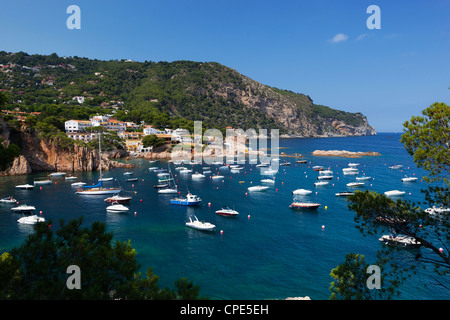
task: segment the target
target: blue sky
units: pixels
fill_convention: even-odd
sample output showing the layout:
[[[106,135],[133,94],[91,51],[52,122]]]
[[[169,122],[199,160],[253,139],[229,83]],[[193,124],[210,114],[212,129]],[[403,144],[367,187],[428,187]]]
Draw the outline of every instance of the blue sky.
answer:
[[[30,54],[50,54],[54,52],[61,56],[77,56],[101,59],[132,59],[138,61],[172,61],[176,60],[215,61],[232,68],[264,84],[309,95],[316,103],[351,112],[363,112],[377,131],[402,131],[402,123],[436,101],[450,103],[450,18],[450,0],[415,1],[411,0],[368,1],[362,0],[269,1],[241,0],[176,0],[119,1],[51,0],[34,1],[15,0],[1,3],[0,18],[1,41],[0,50],[13,52],[24,51]],[[73,4],[81,8],[81,30],[70,30],[66,27],[67,7]],[[371,16],[365,12],[369,5],[378,5],[381,11],[381,29],[368,30],[366,20]]]

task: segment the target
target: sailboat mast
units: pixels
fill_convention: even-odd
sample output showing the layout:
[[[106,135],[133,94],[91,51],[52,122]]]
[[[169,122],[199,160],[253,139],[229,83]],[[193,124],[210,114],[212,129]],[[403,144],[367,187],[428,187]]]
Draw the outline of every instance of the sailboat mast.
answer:
[[[99,132],[99,149],[100,163],[99,161],[100,165],[99,163],[100,169],[100,179],[102,179],[102,160],[101,145],[101,132]]]

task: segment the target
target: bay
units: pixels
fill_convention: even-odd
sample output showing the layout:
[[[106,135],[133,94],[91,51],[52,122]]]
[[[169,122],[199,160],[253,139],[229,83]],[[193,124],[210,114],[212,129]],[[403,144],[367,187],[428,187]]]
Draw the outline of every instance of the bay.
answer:
[[[131,195],[130,212],[125,214],[107,213],[103,196],[79,196],[70,184],[75,182],[53,177],[51,185],[36,186],[33,190],[17,190],[14,186],[46,177],[45,173],[12,177],[0,177],[0,197],[13,196],[22,204],[34,205],[47,221],[52,220],[52,228],[57,228],[59,219],[67,221],[83,216],[85,225],[90,225],[95,221],[103,222],[119,241],[131,240],[144,274],[148,266],[159,276],[161,287],[172,287],[176,279],[185,277],[200,286],[201,295],[214,299],[284,299],[288,297],[308,296],[312,299],[328,299],[331,280],[330,271],[345,260],[345,255],[351,252],[363,254],[369,263],[375,259],[376,251],[380,248],[379,235],[365,237],[355,228],[354,213],[348,210],[345,197],[336,197],[335,193],[348,189],[345,184],[355,181],[355,176],[343,175],[342,168],[348,167],[349,162],[359,162],[360,175],[371,176],[360,190],[369,189],[380,192],[396,189],[405,191],[404,199],[418,201],[423,199],[421,189],[427,186],[420,178],[427,173],[418,168],[399,141],[400,133],[381,133],[376,136],[332,138],[279,139],[280,151],[288,154],[301,153],[309,163],[295,164],[295,158],[280,157],[281,161],[291,161],[291,166],[280,166],[273,185],[265,192],[248,192],[247,187],[262,184],[260,169],[247,163],[239,173],[220,170],[223,180],[210,179],[208,174],[205,179],[194,180],[188,175],[173,171],[179,190],[183,196],[189,191],[201,197],[202,203],[197,207],[174,206],[168,203],[174,194],[158,194],[153,185],[157,184],[156,174],[148,169],[153,166],[167,168],[167,162],[163,161],[153,164],[144,159],[128,160],[137,166],[132,169],[115,169],[103,174],[115,178],[109,185],[120,184],[124,189],[120,195]],[[19,215],[10,211],[11,205],[0,204],[0,253],[21,244],[33,230],[32,226],[17,224]],[[419,275],[411,277],[400,287],[401,295],[395,299],[448,299],[446,290],[432,284],[433,271],[423,270]],[[322,204],[317,211],[308,212],[289,209],[289,205],[293,200],[292,191],[301,188],[312,190],[312,194],[303,199]],[[316,149],[325,150],[369,151],[380,152],[380,156],[355,159],[339,157],[315,157],[310,154]],[[187,228],[184,223],[192,214],[216,225],[216,232],[210,233]],[[311,169],[315,164],[329,167],[335,174],[328,186],[314,187],[318,174]],[[98,180],[98,172],[76,172],[77,180],[92,184]],[[236,209],[240,214],[236,217],[223,217],[214,213],[224,205]],[[403,183],[400,179],[406,175],[419,177],[416,183]],[[139,181],[127,182],[128,175],[122,174],[130,170]],[[201,165],[185,165],[194,171],[203,172]],[[389,165],[402,164],[402,170],[390,170]],[[219,166],[209,165],[216,175]],[[415,254],[406,250],[405,255]]]

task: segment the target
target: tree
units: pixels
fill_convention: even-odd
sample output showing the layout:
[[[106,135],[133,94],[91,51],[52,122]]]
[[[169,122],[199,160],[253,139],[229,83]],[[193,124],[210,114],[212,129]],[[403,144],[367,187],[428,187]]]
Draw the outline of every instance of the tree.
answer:
[[[144,147],[148,147],[151,146],[155,148],[164,144],[165,143],[164,139],[157,137],[157,135],[153,134],[149,134],[151,135],[146,135],[142,140]]]
[[[181,297],[198,298],[198,287],[192,285],[182,286],[187,290],[177,291],[166,289],[159,289],[157,282],[159,278],[148,269],[146,280],[138,272],[140,266],[136,260],[136,252],[128,242],[113,241],[113,234],[107,231],[104,223],[94,222],[90,228],[82,227],[83,218],[79,218],[66,224],[60,220],[60,227],[55,233],[47,222],[36,224],[35,232],[28,237],[20,247],[12,249],[10,253],[4,253],[0,258],[0,299],[153,299],[176,299]],[[66,282],[69,277],[66,270],[71,264],[79,267],[81,271],[81,289],[67,289]]]
[[[418,272],[418,266],[426,268],[431,266],[435,274],[434,279],[436,284],[450,290],[450,284],[448,275],[450,271],[450,215],[445,215],[430,214],[421,207],[421,203],[399,200],[394,201],[384,195],[372,191],[358,192],[348,198],[348,208],[356,213],[354,218],[358,228],[363,235],[375,235],[383,231],[409,236],[421,244],[422,249],[414,255],[404,255],[399,253],[399,249],[391,246],[384,246],[378,253],[378,257],[383,257],[383,264],[389,265],[386,269],[386,277],[391,277],[393,285],[398,286],[411,274]],[[401,140],[410,154],[414,156],[414,160],[418,166],[426,169],[430,176],[425,178],[431,183],[427,190],[423,190],[427,206],[440,206],[449,207],[449,176],[450,162],[449,145],[450,133],[449,128],[450,108],[442,103],[435,103],[423,111],[424,117],[414,117],[404,124],[404,133]],[[341,287],[341,291],[345,292],[349,288]]]

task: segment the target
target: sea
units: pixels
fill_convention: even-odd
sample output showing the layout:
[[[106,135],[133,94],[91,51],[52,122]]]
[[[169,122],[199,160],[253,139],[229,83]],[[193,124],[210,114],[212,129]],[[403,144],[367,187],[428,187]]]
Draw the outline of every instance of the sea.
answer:
[[[167,169],[169,164],[162,160],[154,164],[142,158],[125,161],[136,166],[131,169],[119,168],[104,172],[104,177],[114,177],[104,185],[122,186],[121,195],[132,196],[128,213],[106,213],[105,196],[80,196],[65,177],[51,178],[53,184],[37,186],[32,190],[17,190],[14,186],[45,178],[50,173],[39,173],[26,176],[14,176],[0,177],[0,197],[12,196],[21,203],[35,206],[37,214],[52,222],[52,228],[58,228],[60,218],[67,222],[83,215],[85,225],[89,226],[95,221],[104,222],[116,240],[131,241],[143,275],[149,266],[160,277],[159,286],[173,288],[176,280],[184,277],[200,287],[200,295],[214,300],[257,300],[307,296],[314,300],[326,300],[330,297],[331,270],[345,261],[346,253],[358,253],[364,255],[367,263],[375,262],[376,252],[384,245],[377,239],[386,232],[371,236],[363,236],[356,226],[355,213],[348,209],[346,197],[336,197],[335,193],[350,189],[345,184],[355,181],[355,176],[342,174],[349,163],[359,163],[359,175],[371,177],[358,190],[370,189],[381,193],[395,189],[405,191],[404,199],[417,202],[425,199],[421,191],[428,185],[421,179],[427,173],[416,166],[400,141],[401,133],[380,133],[374,136],[323,138],[303,138],[279,139],[279,151],[288,155],[296,153],[302,154],[307,163],[295,163],[299,159],[280,156],[280,162],[290,162],[290,166],[280,166],[274,184],[267,184],[269,189],[262,192],[248,192],[248,187],[263,184],[260,168],[247,162],[238,174],[217,165],[184,165],[202,174],[204,166],[211,167],[212,174],[222,174],[224,179],[216,180],[207,175],[202,179],[192,179],[190,174],[180,174],[170,163],[181,197],[189,191],[203,199],[199,206],[192,207],[171,205],[170,200],[175,194],[158,194],[154,186],[158,181],[156,173],[148,169],[154,166]],[[400,294],[393,299],[401,300],[434,300],[449,299],[448,291],[435,284],[433,269],[429,267],[408,278],[399,288]],[[0,204],[0,253],[19,245],[34,231],[33,226],[18,224],[19,214],[10,211],[12,205]],[[312,156],[314,150],[374,151],[382,155],[358,158]],[[298,200],[321,203],[317,210],[295,210],[288,207],[294,200],[292,191],[301,188],[311,190],[311,194]],[[215,232],[201,231],[187,227],[184,223],[193,215],[216,226]],[[318,165],[330,168],[334,176],[327,186],[316,187],[318,172],[311,168]],[[79,181],[95,184],[99,176],[99,172],[74,172]],[[214,212],[226,206],[240,212],[236,217],[219,216]],[[419,177],[416,182],[405,183],[400,180],[406,175]],[[417,255],[417,249],[404,249],[404,255],[411,257]],[[393,170],[388,167],[397,164],[403,165],[402,169]],[[136,177],[139,181],[127,182],[129,177]],[[123,175],[127,171],[132,171],[133,175]]]

